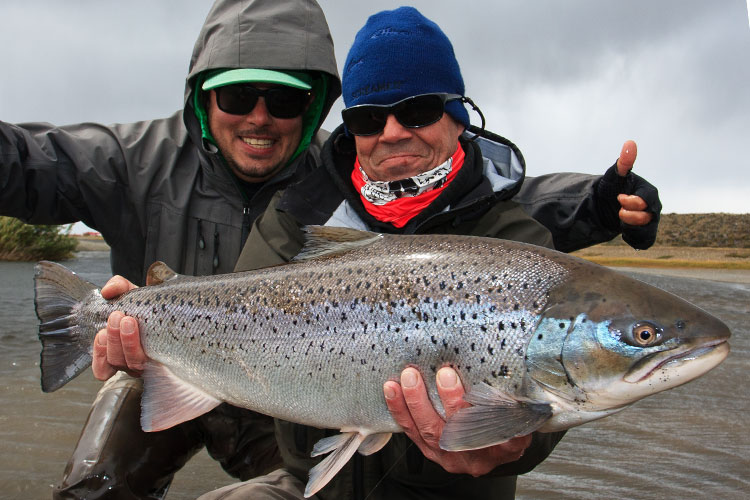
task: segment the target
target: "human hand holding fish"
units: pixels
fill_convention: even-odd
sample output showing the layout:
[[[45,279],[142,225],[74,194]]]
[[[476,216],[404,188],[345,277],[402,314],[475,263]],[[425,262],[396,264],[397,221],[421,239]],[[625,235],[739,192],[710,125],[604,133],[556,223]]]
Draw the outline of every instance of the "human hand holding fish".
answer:
[[[480,449],[460,451],[447,451],[441,448],[439,444],[445,421],[438,413],[430,401],[426,387],[418,370],[409,367],[401,372],[400,383],[389,381],[384,384],[384,393],[387,405],[395,421],[403,428],[404,432],[417,446],[426,458],[438,464],[448,472],[468,474],[477,477],[488,473],[500,465],[518,460],[531,443],[531,435],[513,438],[503,443]],[[446,366],[439,370],[436,377],[438,391],[447,419],[461,409],[472,406],[464,400],[464,388],[456,371]]]
[[[96,336],[93,351],[92,368],[95,378],[102,381],[107,380],[119,371],[124,371],[133,377],[140,377],[147,358],[142,348],[136,319],[125,315],[120,311],[114,311],[107,320],[107,328],[99,331]],[[108,300],[112,300],[138,287],[121,276],[113,276],[101,289],[102,297]]]

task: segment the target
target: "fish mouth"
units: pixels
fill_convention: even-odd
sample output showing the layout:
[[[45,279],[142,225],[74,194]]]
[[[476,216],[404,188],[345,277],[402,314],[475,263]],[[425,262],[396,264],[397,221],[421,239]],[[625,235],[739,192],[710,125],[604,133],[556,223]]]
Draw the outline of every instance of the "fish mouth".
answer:
[[[679,352],[667,351],[655,353],[645,357],[635,364],[624,378],[624,381],[632,383],[640,383],[654,375],[654,373],[670,365],[683,365],[682,369],[676,369],[679,375],[689,375],[688,379],[681,379],[681,384],[702,375],[723,361],[729,353],[730,347],[726,339],[717,339],[717,340],[705,343],[695,347],[686,349]]]

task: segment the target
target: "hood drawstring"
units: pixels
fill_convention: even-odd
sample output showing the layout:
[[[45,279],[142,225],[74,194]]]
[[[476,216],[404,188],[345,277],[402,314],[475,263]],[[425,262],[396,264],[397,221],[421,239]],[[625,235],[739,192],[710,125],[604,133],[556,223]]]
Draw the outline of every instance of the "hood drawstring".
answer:
[[[213,256],[212,263],[213,269],[215,272],[220,263],[218,250],[219,248],[219,235],[218,226],[215,226],[214,234],[213,249]],[[203,235],[202,228],[202,220],[197,218],[197,227],[198,247],[201,251],[206,249],[206,243]]]
[[[198,218],[197,222],[198,244],[199,249],[203,250],[204,248],[205,250],[205,241],[203,237],[202,230],[202,220]]]
[[[213,269],[215,272],[219,265],[219,258],[218,254],[219,242],[219,235],[218,228],[219,227],[215,226],[214,239],[214,246],[213,265]]]

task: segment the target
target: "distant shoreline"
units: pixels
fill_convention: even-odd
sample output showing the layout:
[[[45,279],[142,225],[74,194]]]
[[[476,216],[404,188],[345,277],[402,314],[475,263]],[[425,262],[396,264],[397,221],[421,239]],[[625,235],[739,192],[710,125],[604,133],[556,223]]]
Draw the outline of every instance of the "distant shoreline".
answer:
[[[110,249],[109,245],[101,237],[87,236],[83,236],[73,235],[77,242],[76,252],[81,251],[109,251]]]
[[[707,269],[750,270],[750,248],[719,248],[670,246],[656,245],[647,250],[637,251],[626,245],[602,244],[583,249],[572,254],[598,264],[613,267],[677,269]],[[109,251],[109,246],[101,237],[81,236],[75,236],[78,243],[76,251]]]

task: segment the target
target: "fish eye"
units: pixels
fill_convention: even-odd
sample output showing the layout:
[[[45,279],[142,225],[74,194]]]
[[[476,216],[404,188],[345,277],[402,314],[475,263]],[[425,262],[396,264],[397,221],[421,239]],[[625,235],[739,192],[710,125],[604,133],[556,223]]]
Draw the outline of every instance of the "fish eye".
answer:
[[[633,325],[632,337],[637,346],[645,347],[654,345],[661,340],[661,329],[650,323],[646,322],[640,322]]]

